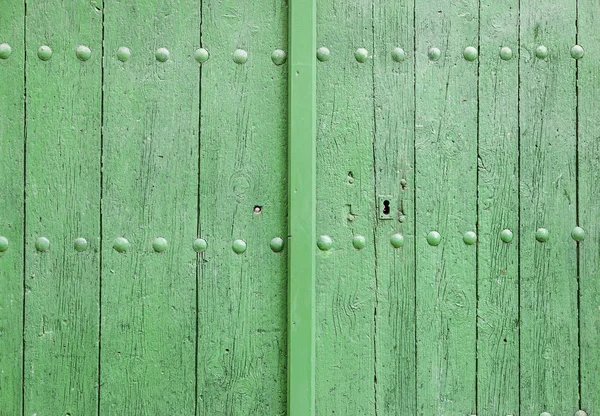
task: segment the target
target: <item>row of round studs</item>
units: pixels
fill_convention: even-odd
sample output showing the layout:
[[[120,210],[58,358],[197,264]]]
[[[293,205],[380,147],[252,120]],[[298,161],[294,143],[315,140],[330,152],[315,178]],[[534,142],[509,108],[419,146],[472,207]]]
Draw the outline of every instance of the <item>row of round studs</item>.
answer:
[[[330,250],[333,246],[333,239],[327,235],[320,235],[317,241],[317,245],[320,250],[325,251]],[[117,237],[113,243],[113,248],[118,252],[122,253],[127,251],[130,247],[129,241],[123,237]],[[166,239],[162,237],[158,237],[153,240],[152,245],[155,252],[163,252],[168,248],[168,243]],[[430,231],[426,238],[427,243],[432,246],[438,246],[441,242],[442,238],[439,232],[435,231]],[[48,251],[50,247],[50,240],[46,237],[39,237],[36,241],[35,246],[38,251],[43,252]],[[404,236],[400,233],[395,233],[390,238],[390,244],[395,248],[401,248],[404,244]],[[236,239],[232,244],[233,251],[239,254],[243,253],[247,250],[247,245],[245,241],[241,239]],[[535,235],[536,240],[542,243],[549,241],[549,231],[544,228],[537,228]],[[279,237],[275,237],[270,242],[271,249],[275,252],[281,252],[284,247],[284,240]],[[206,250],[208,246],[207,242],[202,238],[197,238],[192,245],[193,249],[197,252],[202,252]],[[474,245],[477,240],[476,232],[468,231],[463,234],[463,242],[468,245]],[[88,244],[86,239],[81,237],[74,240],[74,249],[80,252],[87,250]],[[354,235],[352,242],[353,246],[359,250],[366,246],[366,238],[361,235]],[[576,227],[571,231],[571,236],[574,240],[579,242],[583,240],[585,236],[585,231],[580,227]],[[503,229],[499,235],[500,239],[505,243],[510,243],[513,239],[513,235],[512,231],[508,229]],[[0,236],[0,252],[8,251],[9,243],[7,237]]]
[[[474,46],[469,46],[464,49],[463,54],[464,59],[468,61],[475,61],[478,57],[478,51]],[[406,59],[406,53],[402,48],[396,47],[391,52],[391,56],[394,61],[401,62]],[[369,52],[364,48],[360,48],[355,51],[354,56],[356,60],[361,63],[366,62],[369,57]],[[331,54],[329,48],[322,46],[317,51],[317,59],[322,62],[329,60]],[[499,55],[501,59],[507,61],[513,59],[513,52],[510,47],[504,46],[499,49]],[[442,55],[441,49],[434,47],[430,47],[427,54],[430,61],[436,61],[440,59]],[[584,50],[582,46],[578,45],[574,45],[570,51],[571,57],[578,60],[584,56]],[[535,51],[535,56],[540,59],[544,59],[548,57],[549,52],[546,46],[540,44]]]
[[[287,56],[286,51],[277,48],[271,55],[272,62],[277,65],[281,65],[286,62]],[[243,64],[247,62],[248,58],[248,52],[242,49],[238,49],[233,52],[232,57],[233,61],[238,64]],[[91,56],[91,51],[89,47],[81,45],[76,48],[76,57],[82,61],[87,61]],[[463,57],[468,61],[475,61],[478,57],[478,52],[476,48],[472,46],[467,46],[463,52]],[[131,56],[131,52],[129,48],[125,47],[119,47],[116,52],[116,56],[120,61],[125,62],[129,60]],[[52,50],[49,46],[43,45],[38,50],[37,54],[39,58],[44,61],[48,61],[52,55]],[[194,53],[194,57],[200,64],[209,60],[209,54],[207,50],[203,48],[199,48]],[[366,62],[369,57],[369,52],[364,48],[358,48],[354,54],[355,60],[361,63]],[[397,62],[405,61],[406,53],[403,49],[398,47],[393,49],[391,53],[392,59]],[[159,48],[155,53],[156,60],[160,62],[165,62],[169,59],[170,53],[167,48]],[[322,62],[329,60],[331,54],[329,48],[322,46],[317,51],[317,59]],[[12,49],[9,44],[5,43],[0,44],[0,59],[8,59],[12,53]],[[500,58],[507,61],[513,58],[513,52],[510,47],[505,46],[499,49],[499,54]],[[584,55],[584,49],[579,45],[574,45],[569,52],[574,59],[581,59]],[[431,61],[436,61],[441,58],[442,54],[441,50],[436,47],[431,47],[428,51],[428,56]],[[549,54],[548,50],[545,46],[541,45],[537,47],[535,54],[538,59],[545,59]]]
[[[113,242],[113,249],[120,253],[126,252],[131,246],[130,242],[125,237],[118,237]],[[162,237],[156,237],[151,244],[154,251],[160,253],[166,251],[168,247],[168,243],[166,239]],[[46,237],[39,237],[35,243],[36,250],[40,252],[47,252],[50,248],[50,240]],[[73,244],[76,251],[81,252],[86,251],[88,247],[88,242],[85,238],[79,237],[74,240]],[[247,245],[245,241],[240,239],[235,239],[232,245],[233,251],[239,254],[243,253],[247,250]],[[208,247],[207,241],[202,238],[198,238],[192,244],[192,248],[199,253],[205,251]],[[284,247],[284,240],[279,237],[275,237],[270,242],[270,248],[275,252],[281,252]],[[0,253],[8,250],[9,246],[9,240],[5,237],[0,235]]]
[[[317,245],[320,250],[325,251],[330,250],[333,246],[333,239],[327,235],[321,235],[317,241]],[[435,231],[430,231],[426,237],[427,243],[432,246],[438,246],[441,242],[442,238],[439,232]],[[549,231],[544,228],[537,228],[535,235],[536,240],[542,243],[549,241]],[[395,248],[401,248],[404,244],[404,236],[399,233],[395,233],[390,238],[390,244]],[[466,231],[463,236],[463,242],[468,245],[474,245],[477,240],[477,236],[475,232],[471,231]],[[364,236],[360,235],[354,235],[352,243],[356,249],[363,249],[366,245],[366,240]],[[585,231],[580,227],[575,227],[571,233],[571,237],[578,242],[582,241],[585,237]],[[504,229],[499,234],[500,239],[505,243],[510,243],[513,239],[513,232],[508,229]]]
[[[86,61],[91,58],[92,52],[90,48],[81,44],[75,50],[75,56],[82,61]],[[287,56],[286,51],[279,49],[272,51],[271,58],[276,65],[281,65],[286,62]],[[47,45],[43,45],[38,48],[37,57],[43,61],[47,61],[51,59],[53,52],[51,48]],[[248,52],[242,49],[238,49],[233,52],[232,57],[233,61],[238,64],[243,64],[247,62],[248,58]],[[117,58],[122,62],[128,61],[131,57],[131,50],[126,47],[119,47],[116,52]],[[209,60],[209,54],[207,50],[203,48],[199,48],[194,53],[194,57],[198,63],[203,63]],[[155,55],[156,60],[160,62],[165,62],[169,60],[170,54],[169,50],[163,47],[156,50]],[[9,44],[5,43],[0,44],[0,59],[8,59],[12,53],[12,49]]]

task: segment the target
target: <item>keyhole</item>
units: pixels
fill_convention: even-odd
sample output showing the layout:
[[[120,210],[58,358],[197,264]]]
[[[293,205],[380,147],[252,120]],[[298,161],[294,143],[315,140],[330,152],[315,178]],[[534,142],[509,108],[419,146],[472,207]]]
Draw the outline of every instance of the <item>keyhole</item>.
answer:
[[[384,200],[383,205],[383,214],[385,215],[389,215],[390,213],[390,201],[388,200]]]

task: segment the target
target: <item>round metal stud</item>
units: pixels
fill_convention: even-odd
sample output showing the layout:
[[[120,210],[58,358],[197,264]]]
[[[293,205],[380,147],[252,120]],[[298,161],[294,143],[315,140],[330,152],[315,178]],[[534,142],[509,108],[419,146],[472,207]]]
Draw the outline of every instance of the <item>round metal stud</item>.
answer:
[[[48,238],[44,237],[40,237],[36,240],[35,244],[36,250],[40,252],[44,252],[48,251],[50,247],[50,243]]]
[[[322,235],[318,238],[317,243],[317,245],[319,249],[323,251],[330,250],[333,246],[333,241],[331,237],[327,235]]]
[[[586,412],[583,410],[579,410],[575,412],[574,416],[588,416],[587,412]]]
[[[402,62],[405,60],[406,56],[406,55],[405,51],[401,48],[397,47],[392,50],[391,55],[392,59],[396,62]]]
[[[537,47],[535,54],[537,58],[541,59],[545,59],[548,55],[548,49],[543,45],[541,45]]]
[[[368,58],[368,51],[364,48],[360,48],[356,50],[354,55],[357,62],[362,63],[366,62],[366,61]]]
[[[360,235],[355,235],[353,238],[352,243],[354,247],[355,248],[359,250],[365,247],[366,245],[366,240],[364,236]]]
[[[570,53],[573,59],[581,59],[584,55],[584,50],[582,46],[578,45],[574,45],[571,49]]]
[[[547,412],[543,412],[539,415],[542,416],[551,416],[551,414]]]
[[[404,244],[404,238],[402,234],[400,233],[395,233],[390,237],[390,241],[391,245],[395,248],[399,248],[403,246]]]
[[[91,56],[91,51],[89,47],[82,45],[81,45],[76,48],[76,55],[79,60],[84,61],[88,61]]]
[[[198,238],[193,242],[192,246],[195,252],[202,252],[206,250],[207,248],[207,241],[202,238]]]
[[[0,59],[8,59],[10,56],[12,52],[12,49],[10,45],[6,43],[2,43],[1,45],[0,43]]]
[[[245,241],[240,239],[238,239],[233,242],[232,247],[233,251],[238,254],[241,254],[245,252],[247,248],[247,245]]]
[[[501,59],[507,61],[513,58],[513,53],[510,47],[506,47],[506,46],[500,49],[499,55]]]
[[[122,253],[126,252],[129,248],[130,244],[127,239],[126,239],[122,237],[119,237],[114,240],[113,247],[117,252]]]
[[[162,63],[166,62],[169,58],[170,53],[169,52],[166,48],[160,48],[155,52],[155,56],[156,60]]]
[[[125,62],[130,59],[131,53],[130,49],[126,47],[122,46],[117,49],[117,57],[119,61],[124,62]]]
[[[464,233],[463,238],[463,242],[468,245],[473,245],[475,244],[477,240],[477,236],[475,232],[472,231],[468,231]]]
[[[330,56],[330,52],[329,49],[323,46],[324,47],[320,47],[317,51],[317,59],[322,62],[329,60]]]
[[[572,230],[571,235],[571,236],[574,240],[579,242],[584,240],[585,236],[585,231],[580,227],[576,227]]]
[[[512,242],[513,238],[513,233],[512,231],[508,229],[505,229],[500,232],[500,238],[504,243],[508,243]]]
[[[247,62],[248,58],[248,54],[245,50],[239,49],[238,49],[234,51],[232,58],[235,63],[239,65],[244,64]]]
[[[199,63],[205,63],[209,58],[209,54],[207,50],[203,48],[199,48],[194,52],[194,56],[195,60]]]
[[[270,242],[270,247],[273,252],[280,252],[283,250],[284,246],[284,241],[283,239],[279,237],[274,237]]]
[[[429,232],[426,239],[429,245],[433,246],[437,246],[440,244],[441,240],[441,235],[436,231],[433,231]]]
[[[543,242],[547,242],[549,239],[549,232],[547,229],[543,228],[537,228],[535,236],[536,240],[543,243]]]
[[[284,50],[278,49],[277,49],[272,52],[271,57],[272,61],[274,64],[279,66],[285,63],[287,59],[287,54]]]
[[[167,249],[168,245],[167,240],[162,237],[158,237],[153,241],[152,246],[155,252],[163,252]]]
[[[478,52],[476,48],[471,46],[467,46],[469,47],[466,47],[463,53],[463,57],[468,61],[474,61],[476,60],[478,56]]]
[[[428,51],[428,56],[431,61],[435,61],[439,60],[441,56],[441,52],[439,48],[435,47],[431,47]]]
[[[52,57],[52,52],[51,48],[45,45],[42,45],[38,50],[37,54],[40,60],[47,61]]]
[[[4,252],[8,250],[9,244],[9,242],[7,238],[3,236],[0,236],[0,252]]]
[[[85,238],[79,237],[74,240],[74,249],[79,252],[82,252],[87,250],[88,244],[87,240]]]

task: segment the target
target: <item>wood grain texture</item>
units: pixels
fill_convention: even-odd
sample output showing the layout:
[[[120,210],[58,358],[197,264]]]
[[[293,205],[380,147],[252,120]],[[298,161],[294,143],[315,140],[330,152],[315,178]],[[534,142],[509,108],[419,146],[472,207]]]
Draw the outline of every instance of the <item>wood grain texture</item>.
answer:
[[[102,247],[101,372],[100,413],[104,415],[158,415],[176,413],[189,416],[195,413],[196,289],[196,254],[192,248],[197,226],[199,88],[199,70],[193,54],[199,46],[199,1],[164,2],[149,0],[132,4],[108,1],[104,13],[105,47],[103,149]],[[131,247],[123,254],[112,249],[116,237],[125,237]],[[162,252],[154,252],[153,243],[158,236],[164,238],[169,246]],[[119,47],[128,47],[132,55],[124,63],[117,58]],[[169,50],[168,60],[161,62],[154,56],[160,47]]]
[[[376,395],[378,415],[417,415],[416,403],[415,297],[414,178],[414,1],[388,3],[384,0],[378,0],[373,3],[374,57],[374,96],[375,116],[374,135],[375,194],[391,196],[391,220],[377,220],[374,231],[377,245],[376,274],[377,278],[376,327]],[[404,245],[396,249],[391,243],[391,236],[399,232],[404,238]],[[398,47],[405,52],[404,60],[397,62],[398,52],[392,53]],[[378,206],[378,214],[383,207]]]
[[[598,30],[598,20],[600,16],[600,0],[580,0],[578,4],[578,43],[584,47],[585,56],[577,62],[578,88],[578,150],[578,224],[586,231],[585,241],[579,243],[580,349],[580,408],[587,411],[590,416],[600,413],[600,355],[598,351],[600,340],[600,210],[598,202],[600,198],[600,128],[598,122],[598,97],[600,93],[600,68],[597,61],[600,56],[600,34]]]
[[[0,235],[8,240],[8,248],[4,251],[0,251],[0,400],[2,411],[9,415],[22,414],[22,381],[23,287],[24,194],[23,190],[24,172],[24,65],[25,58],[24,41],[24,3],[20,0],[12,0],[4,2],[0,16],[0,44],[8,44],[11,49],[10,55],[0,61],[0,71],[2,78],[0,85],[0,154],[4,163],[0,163]]]
[[[26,78],[27,88],[26,200],[25,347],[24,414],[93,415],[97,412],[99,296],[100,177],[102,32],[102,15],[95,2],[78,0],[66,3],[56,0],[28,4],[26,22],[27,52]],[[83,44],[92,51],[88,61],[80,61],[76,56],[76,48]],[[47,62],[38,58],[38,49],[42,44],[52,48],[52,56]],[[89,244],[86,251],[75,251],[74,243],[75,238],[85,238]],[[48,251],[38,251],[35,246],[41,236],[47,238],[50,244]]]
[[[518,5],[516,0],[490,1],[480,1],[480,37],[481,53],[479,63],[478,227],[478,323],[477,364],[478,405],[477,414],[481,416],[517,415],[519,411],[519,379],[518,290],[519,279],[518,268],[518,231],[519,218],[518,147]],[[501,239],[502,230],[511,230],[514,239],[507,243]],[[509,56],[507,49],[500,52],[502,48],[509,48],[513,58],[505,59]]]
[[[198,413],[209,415],[280,415],[286,412],[286,251],[273,252],[268,243],[277,236],[287,241],[287,156],[286,122],[287,76],[286,65],[276,66],[271,59],[272,51],[286,48],[287,9],[282,1],[270,0],[261,2],[204,0],[202,4],[202,45],[210,52],[210,59],[202,66],[201,93],[200,181],[200,218],[199,235],[208,241],[208,248],[200,257],[198,304]],[[247,63],[236,64],[232,58],[237,49],[247,52]],[[233,241],[240,239],[246,243],[246,252],[238,254],[232,250]]]
[[[574,414],[578,407],[578,355],[577,258],[576,243],[569,236],[576,223],[576,122],[575,61],[568,52],[575,42],[576,26],[575,0],[539,0],[521,2],[520,19],[520,196],[521,200],[520,219],[520,311],[521,321],[520,334],[521,414],[537,414],[544,411],[554,414]],[[549,231],[549,239],[545,244],[535,240],[538,227]],[[536,49],[543,44],[549,53],[546,59],[536,58]]]
[[[317,252],[316,301],[316,414],[350,414],[371,415],[376,413],[375,346],[375,293],[376,287],[374,229],[376,213],[373,159],[374,121],[373,104],[373,30],[372,1],[361,0],[356,2],[319,2],[317,8],[317,47],[327,47],[330,52],[330,60],[317,63],[317,235],[329,235],[333,241],[333,249]],[[358,235],[365,237],[366,246],[360,250],[353,247],[353,238]],[[358,62],[354,55],[358,48],[366,49],[365,63]]]
[[[436,415],[475,414],[476,302],[476,247],[463,243],[464,232],[475,231],[477,214],[476,195],[477,143],[477,62],[463,59],[463,50],[469,46],[478,48],[478,6],[475,0],[460,1],[448,0],[425,1],[417,0],[416,5],[416,126],[415,135],[416,157],[415,165],[416,197],[416,239],[417,379],[418,413]],[[441,235],[441,243],[437,246],[429,246],[425,238],[432,229]],[[433,47],[442,52],[438,61],[428,59],[428,50]]]

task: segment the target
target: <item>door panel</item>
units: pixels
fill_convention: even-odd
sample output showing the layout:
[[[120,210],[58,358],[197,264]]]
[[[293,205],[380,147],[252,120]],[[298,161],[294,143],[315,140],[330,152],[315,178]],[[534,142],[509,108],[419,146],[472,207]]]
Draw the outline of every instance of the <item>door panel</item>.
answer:
[[[519,191],[519,104],[518,5],[515,0],[501,2],[489,1],[481,2],[480,15],[480,44],[478,100],[479,104],[478,143],[478,176],[477,327],[477,398],[479,415],[500,415],[519,414],[519,278]]]
[[[24,385],[24,414],[93,414],[98,409],[98,387],[100,246],[100,171],[102,64],[102,13],[86,1],[61,2],[50,1],[28,5],[26,20],[26,85],[25,201],[26,215],[25,232]]]
[[[248,2],[204,0],[202,4],[202,44],[211,57],[201,67],[201,96],[199,180],[200,191],[198,236],[207,240],[208,248],[199,255],[198,310],[198,414],[217,415],[243,414],[276,415],[285,413],[286,381],[286,239],[287,150],[286,139],[286,69],[284,53],[287,40],[285,35],[286,11],[285,5],[278,1]]]
[[[6,1],[0,16],[0,68],[3,80],[0,84],[0,156],[11,163],[0,163],[0,223],[0,400],[8,414],[19,414],[22,409],[23,351],[23,327],[24,225],[24,147],[24,84],[25,78],[24,67],[25,57],[24,36],[24,4],[19,1]]]
[[[105,63],[104,77],[102,225],[103,253],[102,259],[101,360],[100,413],[108,415],[129,414],[153,415],[170,413],[175,406],[183,414],[193,414],[195,408],[196,318],[196,255],[191,246],[196,237],[197,217],[197,195],[199,84],[198,65],[191,57],[198,44],[199,2],[189,1],[176,5],[152,1],[133,4],[106,2],[104,10]]]
[[[520,82],[519,93],[520,231],[520,396],[521,412],[525,414],[546,411],[552,414],[573,414],[578,408],[578,386],[579,368],[577,290],[577,246],[569,234],[577,224],[576,161],[576,62],[571,57],[569,51],[576,41],[576,1],[541,1],[521,4],[520,15]],[[540,7],[545,11],[543,19],[539,15]]]

